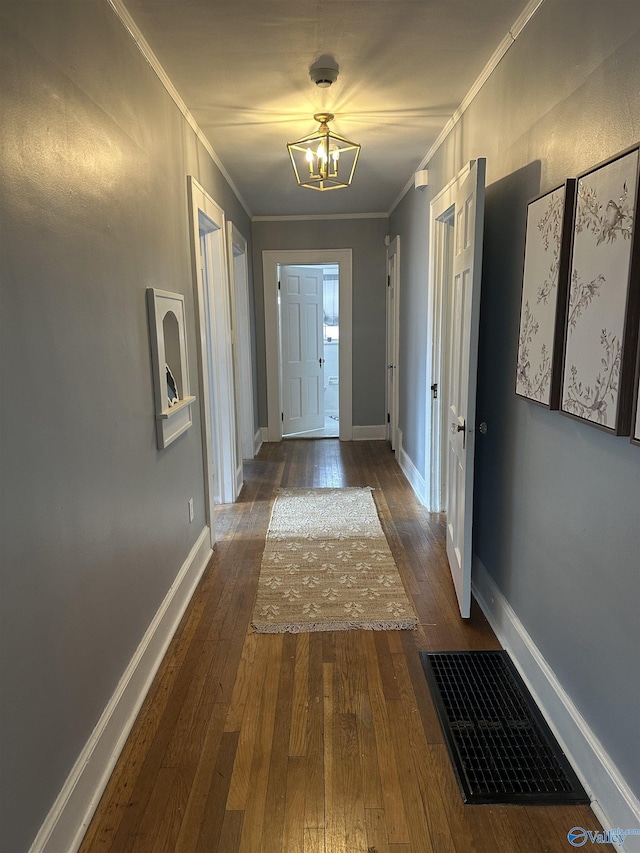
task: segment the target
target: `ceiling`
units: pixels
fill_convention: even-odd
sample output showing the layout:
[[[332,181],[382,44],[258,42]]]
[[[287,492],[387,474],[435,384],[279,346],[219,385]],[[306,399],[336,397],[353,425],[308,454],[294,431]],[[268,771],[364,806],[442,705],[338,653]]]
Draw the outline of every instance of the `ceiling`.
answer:
[[[435,140],[526,6],[529,0],[122,0],[126,8],[224,166],[252,216],[384,213],[390,210]],[[331,129],[363,145],[352,187],[322,193],[297,186],[285,144],[317,129],[313,114],[324,110],[336,114]],[[309,66],[326,55],[333,57],[339,68],[338,80],[328,89],[320,89],[309,79]]]

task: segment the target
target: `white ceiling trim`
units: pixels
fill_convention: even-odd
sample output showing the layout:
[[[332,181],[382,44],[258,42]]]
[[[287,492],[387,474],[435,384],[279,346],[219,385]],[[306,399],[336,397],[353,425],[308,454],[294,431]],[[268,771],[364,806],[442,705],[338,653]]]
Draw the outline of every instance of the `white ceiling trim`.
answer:
[[[374,213],[333,214],[312,214],[290,215],[270,215],[256,216],[252,217],[252,222],[271,221],[298,221],[321,220],[358,219],[388,219],[389,214],[382,212],[376,212]]]
[[[121,0],[106,0],[127,30],[142,54],[154,71],[198,138],[220,170],[247,214],[251,219],[252,213],[224,166],[178,92],[158,59],[135,22]]]
[[[529,0],[529,2],[491,57],[478,77],[425,156],[417,167],[415,171],[421,170],[427,167],[430,161],[478,93],[497,66],[542,4],[545,0]],[[414,175],[412,175],[398,197],[389,210],[389,216],[410,189],[414,187]]]

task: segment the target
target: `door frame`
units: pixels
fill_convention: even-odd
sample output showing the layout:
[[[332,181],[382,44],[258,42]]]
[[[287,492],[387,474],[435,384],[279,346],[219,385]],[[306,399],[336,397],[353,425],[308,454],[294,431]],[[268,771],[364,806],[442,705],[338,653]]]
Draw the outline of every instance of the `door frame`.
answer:
[[[399,341],[400,319],[400,236],[398,235],[389,244],[387,248],[387,296],[386,337],[387,345],[385,369],[386,410],[388,419],[387,430],[387,437],[394,452],[398,451],[399,403]],[[393,294],[393,311],[390,317],[389,304],[391,291]],[[393,382],[390,393],[390,371],[393,371]],[[391,338],[393,343],[390,351],[389,342]]]
[[[262,251],[265,330],[267,404],[267,442],[278,442],[282,440],[281,374],[280,367],[280,329],[278,305],[278,265],[322,265],[337,264],[339,269],[339,306],[340,328],[339,367],[339,438],[344,441],[351,440],[353,435],[352,406],[352,249],[309,249],[305,250],[266,250]]]
[[[447,289],[451,272],[447,259],[445,229],[450,227],[449,222],[455,214],[455,198],[458,185],[470,172],[473,160],[430,201],[429,236],[429,270],[428,275],[427,338],[431,343],[426,352],[426,399],[431,400],[430,415],[425,420],[425,459],[429,460],[425,473],[425,493],[428,511],[437,512],[446,511],[445,499],[446,491],[443,486],[446,481],[446,473],[443,457],[446,453],[446,435],[443,429],[445,387],[448,376],[446,360],[449,341],[447,323]],[[438,395],[434,400],[432,389],[433,384],[437,385]]]
[[[242,459],[253,459],[255,454],[255,430],[254,395],[251,318],[248,271],[248,246],[247,241],[232,221],[228,221],[227,226],[230,283],[233,296],[232,305],[235,319],[234,326],[236,340],[236,391]]]
[[[234,401],[234,381],[230,339],[231,327],[229,282],[224,211],[192,176],[188,176],[188,190],[192,260],[194,280],[196,322],[198,335],[198,357],[203,429],[203,452],[205,464],[205,498],[208,520],[213,535],[214,503],[232,503],[237,497],[236,470],[236,417]],[[200,261],[200,227],[203,222],[210,226],[206,230],[208,275],[205,282]]]

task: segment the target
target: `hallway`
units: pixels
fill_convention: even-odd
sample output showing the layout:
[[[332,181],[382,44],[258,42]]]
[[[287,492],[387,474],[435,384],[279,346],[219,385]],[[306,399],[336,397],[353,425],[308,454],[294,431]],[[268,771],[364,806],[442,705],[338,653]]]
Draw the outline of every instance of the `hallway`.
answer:
[[[292,441],[264,445],[255,460],[245,463],[245,485],[238,503],[217,508],[217,549],[173,639],[81,847],[82,853],[117,853],[195,851],[210,853],[534,853],[567,851],[567,831],[577,825],[594,830],[598,825],[589,807],[515,807],[463,806],[417,654],[418,650],[498,647],[492,631],[475,603],[470,620],[461,621],[444,551],[444,518],[427,513],[417,501],[386,442]],[[421,623],[416,631],[257,635],[249,626],[272,500],[277,488],[357,486],[372,485],[382,524]]]

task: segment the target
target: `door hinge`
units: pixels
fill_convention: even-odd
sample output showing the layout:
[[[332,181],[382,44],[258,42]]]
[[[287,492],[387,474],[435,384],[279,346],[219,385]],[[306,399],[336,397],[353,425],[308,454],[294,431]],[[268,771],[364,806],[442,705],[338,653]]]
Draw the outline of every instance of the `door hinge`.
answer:
[[[282,289],[281,288],[281,283],[282,282],[278,281],[278,290]]]
[[[281,416],[281,421],[284,422],[284,414],[282,411]]]
[[[434,400],[438,398],[438,385],[439,384],[435,383],[431,385],[432,396]]]
[[[387,278],[387,286],[390,286],[391,284],[390,275],[388,275]]]
[[[390,421],[390,413],[387,413],[387,422],[389,425]]]

